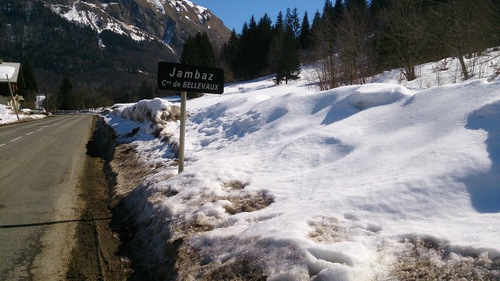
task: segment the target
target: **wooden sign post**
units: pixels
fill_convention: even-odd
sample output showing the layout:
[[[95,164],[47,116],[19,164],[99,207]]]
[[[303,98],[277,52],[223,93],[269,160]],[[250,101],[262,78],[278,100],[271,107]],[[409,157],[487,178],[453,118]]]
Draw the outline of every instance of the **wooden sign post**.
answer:
[[[158,87],[160,90],[179,91],[181,92],[180,132],[178,156],[178,172],[181,173],[184,169],[185,147],[185,134],[186,108],[187,92],[211,93],[218,94],[222,94],[224,90],[224,71],[220,68],[197,66],[166,62],[158,62]]]

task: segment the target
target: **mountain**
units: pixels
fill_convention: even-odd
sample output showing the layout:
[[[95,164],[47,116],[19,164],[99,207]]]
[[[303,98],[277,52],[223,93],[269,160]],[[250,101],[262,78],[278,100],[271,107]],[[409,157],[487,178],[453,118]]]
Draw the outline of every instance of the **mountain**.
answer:
[[[130,89],[137,90],[142,81],[146,81],[151,87],[155,86],[158,60],[178,61],[185,40],[199,32],[207,32],[215,49],[220,48],[230,36],[230,30],[209,10],[186,0],[24,0],[1,0],[0,5],[0,50],[0,58],[6,61],[30,61],[38,78],[41,91],[56,91],[64,76],[68,76],[77,88],[81,87],[98,91],[104,89],[122,92],[123,97],[117,99],[125,100],[132,94]]]

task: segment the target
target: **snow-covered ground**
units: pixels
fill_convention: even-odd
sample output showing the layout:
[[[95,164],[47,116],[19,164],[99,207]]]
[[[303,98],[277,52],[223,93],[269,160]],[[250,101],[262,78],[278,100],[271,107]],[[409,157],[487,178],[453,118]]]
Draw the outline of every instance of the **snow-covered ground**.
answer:
[[[186,130],[186,159],[184,172],[178,174],[174,162],[179,130],[177,101],[158,98],[137,103],[116,105],[104,118],[119,136],[119,140],[133,145],[139,158],[152,172],[126,199],[138,228],[136,236],[143,239],[141,246],[153,263],[168,263],[170,246],[183,241],[178,250],[178,280],[216,279],[227,272],[266,276],[270,280],[403,280],[411,270],[420,266],[443,272],[450,279],[463,277],[456,269],[471,264],[475,269],[466,268],[464,272],[485,279],[500,279],[500,66],[500,52],[491,52],[474,63],[476,76],[466,82],[461,79],[454,59],[419,66],[420,77],[414,81],[405,81],[396,69],[371,78],[371,83],[318,92],[308,78],[276,87],[270,77],[226,86],[224,95],[208,95],[187,102],[189,115]],[[301,77],[313,77],[314,70],[305,66]],[[10,116],[0,107],[0,119]],[[432,273],[426,272],[430,279],[439,279]]]
[[[171,165],[176,145],[165,142],[178,140],[179,123],[161,120],[174,104],[162,98],[119,106],[104,118],[125,141],[132,143],[144,165],[151,167],[151,175],[128,197],[128,204],[137,213],[135,217],[145,252],[159,262],[167,260],[166,245],[180,238],[184,240],[181,250],[199,258],[177,273],[181,281],[211,276],[224,269],[238,270],[245,264],[272,280],[401,280],[419,241],[436,249],[437,258],[428,253],[426,259],[438,269],[452,271],[466,260],[477,265],[478,259],[499,279],[500,237],[500,101],[499,52],[491,52],[476,65],[476,77],[462,82],[455,59],[448,59],[443,69],[443,61],[419,66],[420,78],[410,82],[403,80],[398,70],[386,72],[373,78],[371,83],[319,92],[307,79],[280,86],[273,85],[271,77],[226,86],[224,95],[209,95],[188,101],[185,171],[177,175],[176,167]],[[302,77],[312,77],[314,70],[304,67]],[[483,272],[471,273],[486,279]]]
[[[38,119],[46,117],[46,115],[42,114],[25,114],[21,111],[18,116],[17,116],[12,108],[13,107],[8,107],[2,104],[0,104],[0,124],[6,124],[18,122],[18,117],[19,115],[19,120],[24,121],[29,120]]]

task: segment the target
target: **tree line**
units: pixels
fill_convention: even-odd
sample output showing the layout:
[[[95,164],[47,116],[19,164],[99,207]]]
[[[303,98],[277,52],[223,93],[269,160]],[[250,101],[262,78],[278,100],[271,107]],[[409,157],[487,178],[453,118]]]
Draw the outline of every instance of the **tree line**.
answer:
[[[224,67],[226,82],[250,79],[274,73],[276,83],[287,82],[299,78],[300,70],[300,31],[301,27],[297,9],[288,9],[285,15],[280,11],[274,26],[270,17],[266,14],[257,23],[253,15],[249,23],[245,23],[240,36],[233,30],[229,40],[217,55],[206,33],[199,33],[195,36],[188,38],[184,45],[180,60],[181,63],[208,66],[219,66]]]
[[[285,14],[279,12],[274,24],[270,17],[266,14],[257,22],[254,16],[251,17],[249,22],[245,23],[240,34],[233,31],[229,40],[223,47],[220,58],[221,64],[225,69],[228,74],[230,79],[239,80],[250,79],[275,73],[275,79],[278,84],[282,81],[297,79],[300,72],[300,61],[301,45],[300,41],[306,33],[301,30],[301,20],[299,16],[297,8],[293,9],[287,9]],[[306,26],[309,21],[306,13],[302,21],[302,26]]]
[[[167,48],[163,43],[154,40],[137,42],[126,35],[108,31],[97,33],[88,26],[69,22],[52,11],[43,1],[23,0],[1,0],[0,5],[0,58],[4,61],[21,62],[22,68],[18,80],[19,92],[26,100],[23,106],[30,108],[35,107],[36,95],[46,95],[46,101],[51,111],[55,109],[84,109],[102,107],[116,103],[131,102],[146,98],[152,98],[158,95],[155,85],[156,79],[155,75],[157,60],[177,60],[176,56],[170,52],[166,52]],[[72,87],[64,87],[65,91],[61,91],[65,77]]]
[[[240,33],[233,31],[227,43],[220,49],[214,48],[207,34],[199,33],[187,39],[179,59],[181,63],[222,67],[225,71],[226,82],[252,79],[273,74],[277,84],[299,78],[301,63],[315,63],[318,86],[323,90],[344,85],[364,83],[365,78],[382,71],[398,68],[408,81],[418,77],[415,65],[448,57],[456,57],[460,63],[460,75],[465,79],[475,76],[474,70],[467,66],[466,61],[486,48],[500,46],[500,0],[371,0],[369,5],[366,0],[325,0],[323,8],[315,13],[312,20],[306,11],[301,18],[297,9],[287,9],[284,13],[280,12],[274,21],[267,14],[258,20],[253,16],[244,24]],[[145,79],[141,82],[124,85],[120,88],[115,86],[99,87],[75,85],[67,76],[57,89],[53,89],[47,100],[49,107],[57,109],[81,109],[104,106],[119,102],[129,102],[159,96],[158,90]],[[34,99],[34,93],[47,91],[38,85],[30,60],[38,64],[40,58],[23,61],[24,81],[21,88],[22,94],[30,100]],[[113,44],[120,36],[106,33],[100,35],[108,48],[117,53],[119,44]],[[0,46],[1,51],[13,51],[19,39]],[[129,75],[135,75],[137,67],[132,62],[126,65]],[[96,57],[93,63],[118,64]],[[100,65],[94,65],[89,68],[94,72],[100,71]],[[0,29],[8,31],[6,26],[0,24]],[[76,34],[90,34],[90,31]],[[61,66],[67,64],[60,61]]]
[[[488,47],[498,47],[500,43],[500,1],[487,0],[373,0],[369,2],[362,0],[326,0],[322,10],[315,13],[311,22],[306,11],[301,18],[297,9],[287,9],[285,13],[280,12],[274,22],[267,14],[257,21],[253,15],[243,26],[239,34],[234,30],[219,54],[214,59],[215,63],[224,68],[228,81],[247,80],[267,75],[274,74],[277,83],[299,78],[301,63],[317,62],[317,79],[322,90],[344,85],[363,83],[367,77],[385,70],[399,68],[406,79],[412,80],[418,77],[414,67],[422,63],[441,59],[447,57],[456,57],[460,62],[462,78],[467,79],[475,75],[466,65],[465,60]]]
[[[34,108],[36,97],[38,95],[45,96],[43,107],[47,109],[51,112],[61,110],[81,110],[97,108],[107,106],[117,102],[129,102],[138,100],[155,98],[159,94],[157,89],[150,85],[144,80],[134,89],[118,89],[113,87],[107,88],[93,89],[86,87],[75,87],[74,82],[67,76],[64,77],[55,91],[41,90],[33,68],[29,60],[24,60],[21,65],[20,76],[18,82],[19,90],[15,93],[24,96],[25,102],[24,106],[28,108]]]

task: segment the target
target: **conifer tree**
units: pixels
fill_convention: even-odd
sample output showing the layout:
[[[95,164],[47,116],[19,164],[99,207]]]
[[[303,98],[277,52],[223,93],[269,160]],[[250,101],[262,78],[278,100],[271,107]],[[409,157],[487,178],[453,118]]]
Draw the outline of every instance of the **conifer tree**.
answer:
[[[280,11],[277,16],[275,24],[273,29],[275,33],[278,31],[286,29],[285,28],[285,22],[284,17],[282,11]]]
[[[310,25],[307,11],[306,11],[303,18],[300,31],[299,40],[301,45],[301,49],[310,49],[312,44],[311,43],[311,29]]]
[[[73,86],[69,78],[70,77],[65,76],[63,80],[58,93],[58,98],[59,104],[58,109],[63,110],[68,110],[73,109],[71,105],[72,103],[72,94]]]
[[[299,79],[300,69],[300,43],[290,26],[284,25],[281,23],[282,13],[279,13],[274,29],[274,33],[268,57],[268,62],[272,70],[275,74],[275,82],[279,85],[284,80],[286,84],[290,80],[294,80]]]
[[[257,26],[256,43],[255,41],[256,54],[254,59],[258,59],[258,63],[257,70],[258,70],[257,75],[265,75],[270,73],[268,65],[266,58],[267,58],[269,52],[273,34],[272,27],[272,20],[266,13],[259,21]]]
[[[209,37],[206,32],[202,33],[197,33],[194,38],[189,37],[183,46],[183,50],[181,56],[180,63],[187,64],[203,66],[207,66],[211,67],[217,64],[214,50]],[[188,92],[188,98],[194,98],[202,96],[202,95],[198,93],[194,93]],[[145,93],[149,95],[149,91]]]
[[[335,24],[338,24],[345,12],[345,6],[348,4],[343,4],[342,0],[336,0],[336,1],[333,7],[332,13],[332,18]],[[365,0],[361,0],[363,1]]]
[[[333,22],[333,16],[334,12],[333,5],[331,1],[332,0],[325,0],[325,3],[323,8],[322,19],[325,21]]]
[[[216,66],[216,59],[214,50],[209,37],[206,32],[202,33],[198,33],[193,37],[189,37],[183,46],[183,50],[181,54],[180,62],[184,64],[188,64],[204,66]]]
[[[234,29],[233,30],[228,41],[228,42],[223,45],[221,56],[221,65],[225,72],[224,76],[227,82],[231,82],[235,80],[234,73],[235,64],[236,56],[238,51],[240,38]]]
[[[202,60],[201,61],[201,65],[204,66],[216,66],[217,62],[214,49],[210,39],[207,33],[203,32],[204,33],[197,33],[196,38],[196,43],[200,50]]]
[[[382,11],[389,8],[392,0],[371,0],[370,8],[372,15],[377,16]]]
[[[33,68],[29,60],[26,59],[22,62],[21,67],[21,71],[20,75],[21,79],[20,95],[22,95],[26,100],[31,101],[35,99],[35,98],[34,94],[39,90],[38,87],[38,82]]]
[[[267,14],[260,19],[258,25],[253,15],[251,18],[249,24],[245,23],[241,34],[235,59],[233,66],[235,76],[239,79],[251,79],[263,75],[269,74],[266,58],[269,51],[269,47],[271,42],[272,32],[271,20]]]
[[[141,84],[138,91],[138,96],[140,100],[145,99],[150,99],[154,98],[153,88],[150,86],[148,84],[146,80],[142,80]]]
[[[316,12],[313,19],[311,27],[311,32],[313,35],[316,31],[317,32],[321,25],[322,20],[322,16],[320,12],[318,11],[316,11]]]
[[[286,29],[290,31],[297,39],[300,34],[300,26],[301,28],[297,7],[292,10],[288,7],[285,17],[285,23]]]
[[[183,46],[183,49],[180,58],[180,63],[185,64],[193,64],[191,65],[198,64],[201,60],[201,55],[197,46],[195,38],[190,36],[185,42]]]

